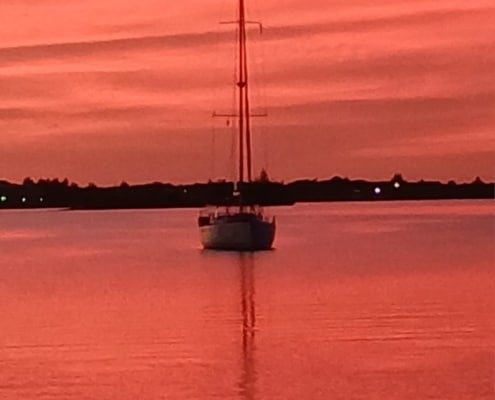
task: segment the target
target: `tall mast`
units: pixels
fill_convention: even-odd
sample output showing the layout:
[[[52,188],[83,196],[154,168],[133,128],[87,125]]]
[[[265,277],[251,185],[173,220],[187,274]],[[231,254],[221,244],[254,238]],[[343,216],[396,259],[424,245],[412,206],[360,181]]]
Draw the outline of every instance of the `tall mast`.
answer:
[[[244,182],[244,90],[245,86],[244,75],[244,63],[245,31],[245,21],[244,0],[239,0],[239,16],[238,20],[239,26],[239,63],[238,80],[237,84],[239,88],[239,136],[238,140],[239,146],[239,182]]]
[[[247,43],[246,24],[244,19],[244,59],[243,57],[244,63],[243,67],[244,71],[245,86],[244,91],[245,123],[246,156],[247,176],[247,181],[250,182],[252,178],[251,157],[251,142],[250,121],[250,117],[249,92],[248,78],[247,57]],[[245,0],[242,0],[243,5]]]
[[[247,42],[245,11],[245,4],[244,0],[239,0],[239,16],[238,20],[239,28],[239,66],[237,87],[239,87],[239,164],[239,182],[245,182],[245,165],[247,168],[247,181],[250,182],[252,178],[251,155],[250,110],[249,106],[248,85],[247,52],[246,40]]]

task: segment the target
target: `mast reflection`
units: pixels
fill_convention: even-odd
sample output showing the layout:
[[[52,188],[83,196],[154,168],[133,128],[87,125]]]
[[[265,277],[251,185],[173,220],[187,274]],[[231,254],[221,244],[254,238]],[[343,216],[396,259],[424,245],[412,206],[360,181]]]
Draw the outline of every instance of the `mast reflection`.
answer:
[[[239,384],[241,399],[251,400],[255,399],[256,392],[255,387],[257,377],[256,373],[255,356],[256,311],[255,306],[254,257],[253,253],[239,253],[240,280],[241,298],[242,326],[242,357],[241,361],[242,369]]]

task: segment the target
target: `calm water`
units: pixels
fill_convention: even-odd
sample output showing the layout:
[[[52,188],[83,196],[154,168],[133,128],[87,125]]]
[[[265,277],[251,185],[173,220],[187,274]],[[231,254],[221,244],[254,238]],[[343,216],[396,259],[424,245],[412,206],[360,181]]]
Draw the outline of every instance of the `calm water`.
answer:
[[[478,400],[495,398],[494,203],[481,201],[461,202],[376,203],[304,205],[274,210],[279,218],[275,251],[243,255],[200,251],[194,210],[87,212],[34,211],[0,213],[0,399],[309,399]]]

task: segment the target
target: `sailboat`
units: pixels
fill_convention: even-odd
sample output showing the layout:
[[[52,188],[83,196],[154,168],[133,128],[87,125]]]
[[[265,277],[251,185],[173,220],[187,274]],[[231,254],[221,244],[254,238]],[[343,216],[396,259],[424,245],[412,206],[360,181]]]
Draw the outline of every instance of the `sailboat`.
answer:
[[[202,244],[205,249],[244,251],[268,250],[272,248],[275,235],[275,218],[266,216],[260,204],[252,204],[248,202],[243,194],[243,188],[252,181],[251,138],[251,114],[250,110],[247,59],[247,40],[246,25],[251,22],[246,20],[245,1],[239,0],[239,13],[238,18],[235,22],[238,26],[238,50],[237,81],[238,107],[236,115],[238,119],[238,179],[234,193],[234,201],[232,205],[227,207],[217,207],[201,211],[198,220]]]

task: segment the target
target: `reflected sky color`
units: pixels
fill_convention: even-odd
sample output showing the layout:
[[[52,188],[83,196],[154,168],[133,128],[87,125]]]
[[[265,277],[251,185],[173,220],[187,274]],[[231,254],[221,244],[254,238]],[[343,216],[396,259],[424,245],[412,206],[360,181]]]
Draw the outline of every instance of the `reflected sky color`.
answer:
[[[302,205],[278,209],[278,231],[274,251],[243,255],[200,250],[194,210],[111,211],[107,212],[3,211],[0,232],[0,394],[1,400],[101,399],[147,400],[166,399],[316,399],[395,399],[492,400],[494,396],[494,262],[495,214],[491,201],[356,203]]]
[[[492,0],[396,1],[383,0],[285,1],[283,7],[273,0],[247,2],[250,18],[265,21],[264,35],[250,30],[250,53],[254,108],[268,111],[270,117],[257,120],[254,135],[256,168],[267,167],[274,178],[287,180],[302,177],[325,177],[337,174],[352,177],[387,178],[397,171],[412,179],[427,178],[471,180],[477,175],[494,180],[493,151],[495,67],[494,34],[495,9]],[[231,110],[235,32],[217,21],[235,19],[235,2],[187,0],[174,4],[153,0],[56,1],[11,0],[1,3],[0,28],[0,168],[3,178],[20,180],[29,175],[35,177],[66,177],[76,181],[106,184],[160,180],[179,182],[205,180],[211,177],[231,177],[231,130],[224,121],[212,120],[210,112]]]

